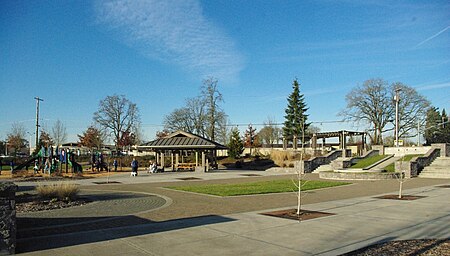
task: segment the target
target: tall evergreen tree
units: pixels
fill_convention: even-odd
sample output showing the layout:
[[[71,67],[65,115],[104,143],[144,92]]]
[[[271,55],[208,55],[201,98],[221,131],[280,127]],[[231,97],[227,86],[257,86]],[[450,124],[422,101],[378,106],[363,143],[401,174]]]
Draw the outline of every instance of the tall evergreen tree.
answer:
[[[286,139],[291,140],[295,137],[298,139],[302,139],[303,129],[306,131],[311,123],[307,123],[308,114],[307,116],[306,112],[308,109],[304,100],[304,95],[300,94],[300,90],[298,82],[296,78],[293,82],[293,92],[289,95],[288,99],[288,103],[287,107],[285,111],[285,120],[283,130],[283,134]]]
[[[445,109],[443,109],[442,112],[441,117],[441,121],[440,138],[440,143],[450,143],[450,125],[449,118],[446,113]]]
[[[441,128],[439,124],[441,122],[442,118],[438,110],[439,109],[435,107],[431,107],[427,112],[426,119],[426,125],[425,130],[424,137],[426,140],[426,144],[428,145],[432,143],[436,143],[440,142],[439,136],[441,132]],[[444,113],[445,115],[445,110]]]
[[[240,136],[239,130],[235,127],[236,128],[232,128],[229,141],[228,148],[228,155],[233,158],[239,158],[242,153],[244,149],[244,145],[242,140]]]

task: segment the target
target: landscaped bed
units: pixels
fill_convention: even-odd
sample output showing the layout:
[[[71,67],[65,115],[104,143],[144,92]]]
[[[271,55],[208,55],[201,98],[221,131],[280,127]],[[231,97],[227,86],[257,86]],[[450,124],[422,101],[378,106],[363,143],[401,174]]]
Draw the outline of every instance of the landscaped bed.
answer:
[[[233,196],[244,195],[265,194],[272,193],[293,192],[297,190],[297,189],[292,180],[274,180],[272,181],[264,181],[248,183],[232,184],[223,184],[201,185],[185,186],[167,187],[172,189],[191,192],[221,196]],[[324,188],[345,185],[352,184],[345,182],[317,181],[309,180],[311,181],[302,181],[302,191]]]
[[[389,157],[389,155],[374,155],[376,156],[367,157],[369,158],[362,159],[355,164],[350,167],[351,168],[365,168],[385,158]]]

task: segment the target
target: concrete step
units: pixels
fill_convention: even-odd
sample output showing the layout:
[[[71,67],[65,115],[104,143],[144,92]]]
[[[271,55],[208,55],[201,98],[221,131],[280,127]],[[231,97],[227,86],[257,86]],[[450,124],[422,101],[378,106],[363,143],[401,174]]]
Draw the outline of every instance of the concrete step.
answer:
[[[312,172],[314,173],[319,173],[323,171],[332,171],[333,169],[330,164],[325,164],[327,165],[322,165],[317,168]]]
[[[431,166],[427,166],[423,169],[426,170],[448,170],[450,173],[450,167],[444,166],[435,166],[429,165]]]
[[[450,174],[434,174],[422,173],[417,177],[422,178],[435,178],[450,179]]]
[[[420,173],[436,174],[450,174],[450,171],[448,170],[431,169],[427,169],[426,171],[425,169]]]

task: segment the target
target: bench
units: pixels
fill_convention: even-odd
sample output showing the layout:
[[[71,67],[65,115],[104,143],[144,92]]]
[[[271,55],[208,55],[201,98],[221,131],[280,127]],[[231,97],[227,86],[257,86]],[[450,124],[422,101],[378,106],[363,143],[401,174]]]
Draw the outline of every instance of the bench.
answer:
[[[182,170],[194,170],[196,165],[194,164],[196,163],[180,163],[175,166],[175,168],[177,171]]]

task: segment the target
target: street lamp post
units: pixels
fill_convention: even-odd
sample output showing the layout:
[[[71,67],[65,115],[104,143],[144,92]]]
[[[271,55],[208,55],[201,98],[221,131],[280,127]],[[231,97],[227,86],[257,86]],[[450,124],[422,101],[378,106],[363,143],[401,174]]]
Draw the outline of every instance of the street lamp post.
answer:
[[[399,93],[401,90],[400,88],[396,88],[395,90],[395,94],[394,98],[395,102],[395,134],[396,146],[398,149],[399,145],[399,101],[400,101],[399,97]]]

